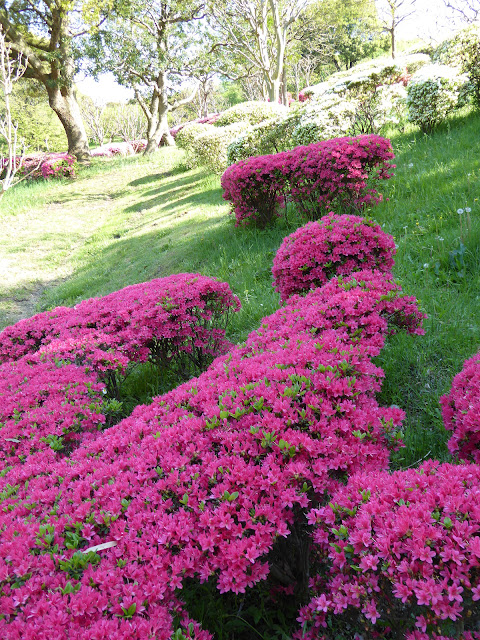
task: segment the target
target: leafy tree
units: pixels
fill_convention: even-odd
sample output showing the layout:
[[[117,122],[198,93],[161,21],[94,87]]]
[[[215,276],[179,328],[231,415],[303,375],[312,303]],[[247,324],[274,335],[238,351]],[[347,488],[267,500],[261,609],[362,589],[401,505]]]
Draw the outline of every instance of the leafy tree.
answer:
[[[18,129],[25,144],[30,149],[46,151],[66,151],[68,145],[65,131],[60,121],[45,99],[44,87],[37,80],[27,80],[23,79],[12,88],[11,103],[12,116],[18,124]]]
[[[444,0],[445,6],[452,11],[451,12],[463,22],[471,23],[480,20],[480,0]]]
[[[157,150],[160,143],[175,144],[169,132],[168,114],[194,98],[197,88],[186,98],[175,100],[173,95],[183,79],[192,76],[192,60],[196,52],[192,23],[204,18],[204,3],[200,0],[131,0],[118,5],[116,14],[90,39],[89,54],[92,60],[94,72],[111,71],[119,83],[133,88],[137,100],[147,120],[147,144],[145,155]]]
[[[85,28],[84,15],[100,19],[102,8],[108,9],[109,0],[93,2],[93,0],[0,0],[0,22],[11,45],[13,54],[22,54],[28,61],[25,77],[37,80],[43,85],[47,93],[50,106],[57,115],[64,128],[68,143],[68,151],[81,159],[88,157],[89,153],[87,136],[75,94],[73,79],[78,68],[78,56],[74,46],[74,38],[82,33]]]
[[[267,91],[268,99],[275,102],[279,100],[286,56],[293,26],[308,4],[308,0],[220,0],[216,1],[210,0],[209,6],[212,18],[211,22],[218,35],[218,46],[223,47],[240,59],[247,70],[244,76],[255,76],[255,72],[260,72]]]
[[[416,0],[382,0],[379,3],[379,15],[383,31],[387,32],[390,37],[392,58],[394,59],[396,55],[396,38],[398,26],[415,12],[415,6]]]
[[[314,62],[317,74],[322,67],[328,71],[337,71],[350,68],[362,59],[374,56],[378,52],[385,49],[385,43],[380,34],[381,29],[374,0],[322,0],[312,4],[300,19],[296,29],[295,38],[297,42],[297,48],[307,69],[311,70],[311,63]]]
[[[112,139],[118,131],[118,123],[115,114],[115,105],[96,102],[87,96],[83,96],[80,100],[80,106],[90,139],[100,146],[103,145],[105,138]]]

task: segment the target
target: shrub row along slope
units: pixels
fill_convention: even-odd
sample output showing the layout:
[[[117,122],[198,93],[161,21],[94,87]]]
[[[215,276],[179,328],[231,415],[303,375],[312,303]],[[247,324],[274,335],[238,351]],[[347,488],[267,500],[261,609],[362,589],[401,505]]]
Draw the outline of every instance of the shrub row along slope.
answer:
[[[389,334],[401,330],[421,335],[424,315],[392,278],[394,242],[370,220],[332,213],[286,239],[276,258],[276,285],[285,303],[239,346],[226,345],[221,321],[238,303],[227,285],[190,273],[129,287],[104,298],[86,301],[74,309],[60,308],[18,323],[0,333],[1,372],[3,458],[0,473],[0,635],[8,640],[50,638],[53,628],[59,639],[129,639],[212,638],[211,633],[190,617],[181,592],[192,582],[214,582],[220,593],[243,593],[264,583],[283,589],[298,604],[301,627],[294,638],[321,639],[324,627],[339,625],[352,639],[357,632],[389,638],[479,638],[477,602],[480,598],[480,512],[477,503],[479,473],[477,465],[440,466],[432,461],[417,470],[387,474],[389,453],[402,445],[402,409],[380,406],[376,398],[384,372],[371,360],[380,353]],[[190,359],[197,368],[205,367],[217,352],[221,354],[199,375],[112,425],[104,404],[115,399],[117,382],[135,362],[150,359],[165,364]],[[463,423],[454,416],[463,382],[459,379],[445,405],[457,442],[466,436]],[[27,391],[25,377],[37,382]]]

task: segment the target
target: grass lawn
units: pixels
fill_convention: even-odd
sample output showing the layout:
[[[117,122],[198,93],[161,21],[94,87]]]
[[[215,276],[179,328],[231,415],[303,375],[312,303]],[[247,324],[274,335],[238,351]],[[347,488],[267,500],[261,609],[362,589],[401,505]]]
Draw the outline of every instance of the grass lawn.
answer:
[[[0,213],[2,240],[0,247],[0,328],[38,311],[60,305],[73,305],[85,298],[106,294],[127,285],[178,272],[198,272],[227,281],[242,301],[242,311],[230,322],[229,338],[238,343],[278,306],[279,297],[271,286],[272,259],[281,242],[301,221],[288,225],[283,219],[269,230],[236,229],[221,194],[219,178],[200,169],[184,171],[180,149],[161,149],[153,159],[133,158],[98,162],[83,170],[75,182],[23,184],[5,195]],[[405,441],[408,447],[396,455],[393,465],[404,468],[425,457],[448,458],[438,399],[449,388],[453,375],[460,370],[464,359],[474,354],[479,347],[480,289],[480,159],[477,152],[480,117],[465,108],[429,137],[413,129],[403,133],[390,132],[397,164],[394,178],[381,186],[386,199],[371,214],[395,239],[398,247],[394,274],[407,293],[417,297],[428,316],[423,337],[394,336],[376,361],[386,371],[381,403],[398,405],[407,412]]]

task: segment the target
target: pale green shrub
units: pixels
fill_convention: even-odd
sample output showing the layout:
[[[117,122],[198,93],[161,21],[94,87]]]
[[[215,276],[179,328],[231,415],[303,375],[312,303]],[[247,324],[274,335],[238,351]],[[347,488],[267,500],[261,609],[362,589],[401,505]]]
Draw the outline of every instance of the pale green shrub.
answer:
[[[469,82],[463,86],[460,95],[460,104],[467,102],[469,95],[473,96],[473,101],[476,107],[480,109],[480,23],[475,23],[460,31],[453,37],[443,42],[437,49],[435,53],[435,59],[444,64],[457,67],[461,72],[466,73]]]
[[[277,103],[260,101],[248,101],[233,106],[222,113],[214,125],[217,127],[223,127],[233,123],[242,121],[254,125],[259,123],[269,118],[288,113],[288,108],[283,105]]]
[[[206,166],[213,172],[218,174],[222,174],[228,166],[227,153],[228,146],[249,126],[247,122],[237,122],[224,127],[212,127],[206,132],[194,139],[192,143],[193,153],[198,164]]]
[[[357,104],[355,100],[350,100],[334,95],[325,95],[320,99],[305,103],[304,107],[299,113],[300,117],[292,132],[292,146],[306,145],[315,142],[348,135],[354,120]]]
[[[230,165],[247,158],[259,155],[266,155],[277,151],[272,145],[269,134],[271,130],[282,122],[283,118],[278,117],[266,120],[250,127],[237,138],[230,143],[227,149],[227,159],[228,165]]]
[[[458,70],[444,65],[429,65],[414,74],[407,88],[407,97],[408,119],[419,126],[423,132],[431,132],[435,127],[446,119],[447,115],[457,107],[460,90],[467,80],[466,76],[459,74]]]
[[[176,144],[186,152],[184,163],[189,169],[198,166],[198,159],[194,149],[194,143],[197,138],[210,131],[216,129],[212,126],[214,125],[194,123],[190,123],[185,125],[177,134],[175,140]]]

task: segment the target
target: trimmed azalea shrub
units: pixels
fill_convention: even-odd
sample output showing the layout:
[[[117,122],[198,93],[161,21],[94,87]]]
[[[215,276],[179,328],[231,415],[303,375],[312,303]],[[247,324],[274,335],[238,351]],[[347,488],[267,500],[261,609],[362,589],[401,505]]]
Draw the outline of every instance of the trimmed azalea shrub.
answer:
[[[260,156],[239,162],[229,167],[222,176],[223,197],[231,202],[236,219],[236,226],[252,224],[263,227],[270,223],[278,213],[275,205],[293,202],[302,216],[308,220],[318,219],[334,206],[356,211],[381,201],[383,196],[372,187],[376,181],[391,178],[394,165],[389,162],[394,158],[389,140],[375,135],[340,138],[296,148],[290,151],[266,156]]]
[[[271,118],[260,123],[250,127],[238,137],[230,143],[227,149],[227,161],[229,166],[241,160],[245,160],[251,157],[278,152],[278,148],[274,147],[271,142],[271,131],[283,121],[283,117]]]
[[[263,228],[271,224],[275,218],[280,215],[278,211],[278,205],[284,205],[285,197],[288,192],[288,181],[290,169],[290,156],[288,152],[270,155],[253,157],[229,166],[223,174],[221,180],[221,185],[223,189],[223,198],[230,201],[236,218],[236,226],[254,225]]]
[[[208,116],[196,119],[196,120],[186,122],[178,124],[170,129],[170,134],[175,140],[177,135],[183,128],[192,124],[214,124],[218,119],[221,113],[215,113]]]
[[[273,285],[280,294],[282,303],[294,293],[302,293],[321,286],[335,275],[348,275],[355,271],[367,269],[389,272],[394,265],[395,245],[393,238],[382,230],[378,224],[370,219],[349,215],[337,215],[332,212],[318,221],[309,222],[284,239],[274,258],[272,271],[274,278]]]
[[[447,115],[457,107],[461,87],[467,82],[467,77],[461,74],[457,70],[445,65],[427,65],[414,74],[407,88],[407,98],[408,120],[419,126],[422,131],[429,133],[446,119]]]
[[[215,582],[220,592],[242,593],[270,576],[288,576],[291,588],[303,595],[308,579],[306,512],[324,507],[347,478],[359,470],[377,472],[387,468],[389,450],[399,445],[400,409],[380,407],[375,399],[383,372],[371,362],[405,308],[400,291],[379,274],[369,273],[366,286],[339,278],[297,300],[262,321],[262,326],[199,377],[137,409],[130,417],[76,448],[68,459],[60,459],[45,467],[40,452],[30,464],[6,468],[0,477],[3,508],[0,512],[0,635],[8,640],[47,637],[53,627],[58,638],[170,639],[177,628],[188,637],[206,640],[213,637],[188,618],[181,601],[182,589],[190,579]],[[363,295],[364,305],[351,303]]]
[[[133,149],[136,154],[141,153],[146,149],[147,144],[147,140],[145,139],[139,139],[135,140],[132,140],[130,143]]]
[[[76,157],[63,152],[61,153],[46,153],[30,155],[15,158],[15,163],[18,168],[17,172],[19,176],[26,176],[30,179],[38,179],[42,178],[46,179],[61,178],[75,178],[77,165]],[[3,168],[0,174],[0,178],[8,164],[8,159],[3,157]]]
[[[10,465],[26,464],[31,461],[31,456],[41,451],[43,464],[55,460],[55,453],[67,454],[82,441],[86,433],[95,433],[105,422],[103,404],[105,387],[97,382],[97,377],[90,368],[64,363],[59,363],[56,359],[34,354],[0,365],[0,453],[0,472]]]
[[[298,112],[299,116],[298,122],[292,130],[292,146],[306,145],[323,140],[349,135],[355,117],[356,105],[355,100],[347,100],[336,95],[326,95],[319,99],[310,101]]]
[[[245,122],[251,125],[257,124],[269,118],[288,113],[288,107],[274,102],[256,101],[247,101],[233,106],[220,114],[215,123],[216,127],[224,127],[234,123]]]
[[[363,136],[339,138],[310,145],[306,147],[298,147],[291,152],[291,170],[289,176],[289,195],[301,215],[308,220],[318,219],[327,211],[333,207],[340,208],[346,211],[359,211],[368,206],[379,203],[384,197],[374,188],[376,181],[392,178],[394,166],[390,161],[394,158],[390,141],[377,135],[363,135]]]
[[[56,340],[56,349],[62,349],[61,342],[76,340],[77,358],[88,346],[90,359],[101,362],[101,354],[91,355],[91,349],[112,350],[134,362],[144,362],[149,359],[164,366],[203,368],[216,356],[227,351],[231,345],[225,338],[225,329],[230,311],[237,311],[240,305],[238,298],[233,295],[228,285],[198,274],[180,274],[129,286],[106,296],[83,301],[74,308],[60,307],[18,322],[0,332],[0,361],[4,362],[18,359],[24,355],[34,353]]]
[[[205,166],[214,173],[222,174],[228,166],[227,151],[230,143],[234,140],[248,127],[248,123],[244,122],[235,122],[227,126],[221,127],[212,126],[209,130],[194,138],[192,142],[192,152],[197,163]]]
[[[194,143],[196,139],[206,133],[214,130],[213,125],[204,123],[188,123],[180,129],[175,136],[175,143],[186,152],[186,156],[184,162],[189,169],[198,166],[198,158],[194,150]]]
[[[310,640],[317,640],[329,624],[339,625],[343,630],[361,630],[365,637],[427,639],[440,637],[477,638],[480,621],[480,467],[476,465],[454,465],[428,461],[418,468],[393,473],[357,474],[335,493],[328,505],[312,509],[308,515],[308,522],[315,527],[314,540],[319,572],[312,576],[314,598],[301,612],[302,632],[295,637]]]
[[[115,142],[103,145],[91,151],[91,156],[96,157],[105,157],[110,158],[116,156],[127,156],[132,155],[138,152],[137,149],[143,150],[146,146],[146,141],[139,140],[134,142]],[[145,143],[145,147],[141,148],[144,141]]]
[[[448,447],[452,455],[462,460],[480,463],[480,353],[465,361],[462,371],[454,377],[450,392],[440,399],[444,424],[446,429],[452,432],[452,436],[448,442]]]
[[[105,146],[98,147],[90,151],[90,156],[96,158],[100,157],[103,158],[112,158],[114,154],[113,153],[108,147],[107,145],[103,145]]]

